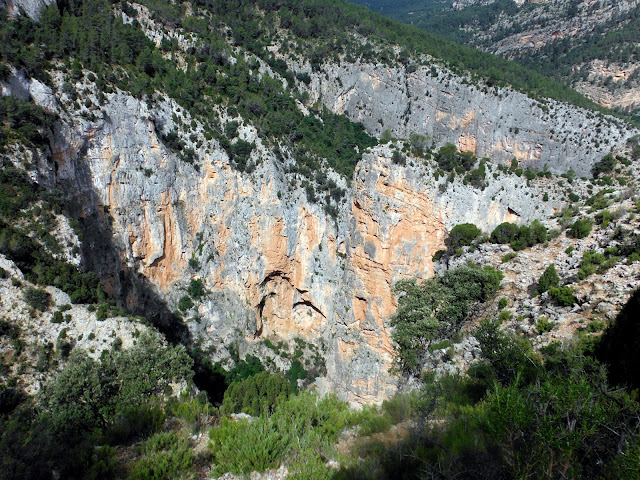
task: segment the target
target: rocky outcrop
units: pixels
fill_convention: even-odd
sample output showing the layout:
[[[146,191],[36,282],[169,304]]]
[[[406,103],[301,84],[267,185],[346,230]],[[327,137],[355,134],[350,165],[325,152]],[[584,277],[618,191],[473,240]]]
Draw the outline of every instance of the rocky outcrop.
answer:
[[[0,350],[5,355],[12,351],[15,361],[8,368],[9,375],[18,377],[25,392],[30,395],[36,394],[46,382],[56,374],[56,369],[49,368],[56,358],[63,364],[67,354],[61,353],[64,348],[79,348],[92,358],[97,359],[103,351],[111,349],[117,342],[118,348],[128,348],[134,345],[140,333],[147,330],[147,326],[129,317],[113,317],[99,320],[95,311],[90,311],[87,305],[72,305],[69,295],[54,287],[45,288],[51,297],[51,308],[44,312],[34,311],[23,299],[24,289],[30,286],[14,263],[0,254],[0,266],[4,271],[6,278],[0,278],[0,319],[17,333],[11,341],[6,334],[0,337]],[[54,311],[63,312],[64,321],[55,321]]]
[[[173,311],[192,280],[201,279],[208,293],[182,314],[193,341],[199,341],[214,361],[228,362],[231,347],[238,349],[241,357],[250,352],[265,357],[264,339],[291,340],[297,337],[324,347],[327,376],[316,383],[322,391],[333,391],[353,402],[380,402],[394,391],[397,380],[388,372],[394,360],[388,321],[396,306],[391,286],[399,279],[410,275],[425,278],[433,274],[432,255],[443,246],[447,231],[459,222],[473,222],[488,231],[506,219],[525,222],[550,215],[555,203],[549,202],[537,207],[519,191],[523,180],[511,174],[494,179],[497,169],[489,164],[488,185],[484,191],[464,185],[461,178],[449,184],[444,176],[436,180],[432,166],[411,158],[405,166],[391,163],[392,147],[383,145],[364,155],[336,217],[329,217],[320,206],[309,202],[302,187],[293,188],[282,165],[249,125],[240,128],[240,137],[257,143],[252,155],[262,159],[253,174],[242,174],[231,168],[226,152],[213,140],[207,141],[197,121],[191,137],[182,137],[190,148],[201,142],[195,163],[187,163],[163,144],[161,134],[176,128],[174,113],[184,125],[192,125],[189,115],[169,99],[159,97],[152,106],[123,92],[109,93],[100,109],[87,102],[80,113],[61,109],[53,150],[57,185],[75,194],[80,215],[88,219],[97,213],[109,212],[111,243],[118,256],[112,263],[102,260],[100,273],[115,293],[125,296],[130,309],[144,301],[120,282],[117,269],[123,267],[139,273]],[[75,87],[87,92],[95,90],[86,78]],[[61,105],[66,101],[63,93],[55,93]],[[330,173],[345,188],[346,181]],[[89,243],[97,242],[88,231]],[[95,247],[93,256],[104,255]]]
[[[316,382],[318,389],[357,403],[380,402],[395,391],[398,380],[392,376],[393,352],[388,321],[396,306],[392,288],[395,281],[408,276],[426,278],[433,274],[433,253],[442,248],[448,231],[458,223],[471,222],[488,232],[503,221],[529,223],[535,218],[545,219],[564,202],[556,197],[540,202],[540,190],[488,163],[484,190],[465,185],[460,175],[454,180],[436,174],[432,162],[408,157],[405,166],[391,162],[393,150],[402,146],[382,145],[364,153],[352,179],[343,179],[333,172],[326,174],[347,192],[333,216],[308,199],[302,184],[287,167],[296,160],[285,145],[277,156],[250,125],[243,124],[238,131],[239,138],[255,144],[249,161],[257,167],[249,174],[233,169],[227,152],[178,103],[159,92],[144,101],[116,88],[97,96],[98,89],[87,74],[79,81],[52,71],[53,90],[14,75],[4,87],[7,93],[27,97],[58,115],[52,147],[55,168],[41,173],[41,181],[68,193],[84,228],[84,263],[100,274],[105,288],[133,311],[148,312],[166,303],[165,313],[178,312],[164,328],[182,329],[178,339],[195,343],[213,360],[231,366],[230,358],[252,354],[271,360],[266,341],[301,339],[320,348],[327,374]],[[311,75],[309,96],[363,124],[374,135],[386,130],[401,138],[417,133],[430,136],[436,143],[452,142],[466,150],[504,162],[518,157],[525,165],[588,174],[593,162],[637,132],[614,120],[552,102],[542,104],[516,92],[474,85],[438,66],[422,67],[411,73],[377,64],[325,65],[325,73]],[[167,147],[162,139],[171,131],[195,154],[192,159]],[[234,118],[220,105],[209,120],[223,126]],[[147,16],[138,8],[146,34],[160,42]],[[193,282],[202,281],[205,291],[183,301]],[[64,91],[70,88],[83,94],[83,103],[75,104]],[[279,358],[279,368],[289,368],[292,360]],[[142,294],[142,282],[154,295]]]
[[[53,0],[0,0],[0,7],[7,10],[10,16],[15,16],[23,13],[33,20],[38,20],[40,16],[40,11],[47,6],[55,2]]]
[[[393,136],[406,138],[415,133],[428,136],[437,144],[448,142],[456,144],[459,149],[472,152],[479,156],[506,163],[516,158],[527,166],[542,169],[546,163],[552,171],[559,173],[572,169],[580,175],[588,175],[593,163],[611,150],[623,146],[627,138],[638,132],[613,119],[551,100],[543,104],[515,91],[504,89],[491,89],[458,76],[439,66],[421,67],[410,73],[403,68],[343,62],[324,66],[325,73],[315,74],[309,88],[310,102],[320,101],[336,113],[343,113],[356,122],[362,122],[369,132],[378,135],[388,129]],[[298,70],[311,70],[308,66],[295,65]]]

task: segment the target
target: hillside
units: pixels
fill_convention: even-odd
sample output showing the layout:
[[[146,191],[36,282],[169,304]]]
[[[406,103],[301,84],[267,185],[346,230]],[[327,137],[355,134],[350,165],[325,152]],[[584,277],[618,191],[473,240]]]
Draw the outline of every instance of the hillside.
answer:
[[[590,2],[559,0],[539,2],[516,2],[509,0],[485,1],[417,1],[391,2],[383,0],[356,1],[373,10],[462,44],[470,45],[515,61],[533,70],[555,78],[571,86],[587,97],[600,104],[636,118],[640,107],[639,87],[640,30],[638,2],[625,0]]]
[[[340,1],[109,2],[93,0],[84,2],[5,2],[0,28],[0,257],[1,411],[2,478],[201,478],[273,469],[292,478],[355,478],[376,456],[365,454],[367,442],[392,427],[394,442],[414,441],[412,428],[430,415],[415,402],[434,385],[422,373],[440,378],[488,355],[473,332],[485,317],[507,317],[497,309],[502,294],[515,314],[504,321],[504,336],[516,332],[539,349],[555,339],[569,339],[577,324],[605,326],[638,286],[617,277],[637,276],[637,161],[640,156],[639,130],[566,87],[500,58],[476,52]],[[401,286],[410,279],[426,285],[450,299],[447,319],[407,304]],[[574,304],[557,306],[551,294],[531,295],[543,258],[557,257],[560,293],[573,292]],[[581,217],[593,217],[585,241],[572,241],[570,225]],[[612,450],[591,470],[601,472],[619,459]],[[592,272],[579,279],[577,260],[590,257]],[[598,286],[603,281],[617,290],[605,303]],[[503,227],[515,237],[497,243],[491,233]],[[517,476],[519,469],[497,461],[491,465]],[[545,332],[532,328],[546,315]],[[502,264],[511,247],[518,257]],[[534,277],[518,276],[518,264]],[[585,307],[579,323],[575,303]],[[403,311],[418,323],[404,323]],[[498,436],[486,441],[498,450]]]

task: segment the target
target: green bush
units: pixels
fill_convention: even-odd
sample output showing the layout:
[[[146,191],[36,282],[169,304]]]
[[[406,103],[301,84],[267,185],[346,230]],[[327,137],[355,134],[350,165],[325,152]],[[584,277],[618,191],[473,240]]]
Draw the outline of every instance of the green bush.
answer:
[[[393,419],[390,415],[383,411],[379,407],[375,406],[364,406],[361,411],[354,414],[353,422],[357,424],[359,428],[358,430],[360,435],[367,436],[388,431],[393,424]]]
[[[550,298],[554,299],[559,305],[566,306],[570,306],[576,303],[576,299],[572,288],[568,286],[563,286],[561,287],[553,287],[549,289],[549,294]]]
[[[520,228],[518,225],[508,222],[504,222],[496,227],[492,232],[490,236],[491,243],[506,244],[510,243],[517,238]]]
[[[197,301],[201,299],[204,296],[205,292],[204,284],[202,279],[191,279],[188,289],[188,293],[191,298]]]
[[[613,171],[616,166],[617,162],[616,158],[610,153],[606,155],[601,160],[595,163],[591,170],[593,177],[596,178],[603,173],[609,173]]]
[[[604,229],[606,229],[611,221],[613,217],[612,213],[608,210],[602,210],[602,211],[595,215],[595,219],[598,224]]]
[[[398,299],[398,309],[390,320],[394,328],[392,336],[397,345],[398,360],[404,371],[413,372],[417,368],[428,345],[432,340],[452,335],[464,319],[469,309],[474,303],[487,301],[498,289],[503,276],[501,272],[491,267],[481,268],[475,265],[470,264],[449,271],[418,284],[415,279],[399,281],[394,287],[395,294],[405,293]]]
[[[178,303],[178,308],[183,312],[188,310],[192,308],[194,304],[192,300],[188,295],[184,295],[186,296],[181,297]]]
[[[51,296],[46,290],[30,287],[29,287],[24,290],[23,295],[24,301],[32,308],[41,311],[45,311],[49,309],[51,301]]]
[[[558,275],[554,264],[552,262],[545,270],[540,278],[538,282],[540,290],[540,293],[545,292],[553,287],[557,287],[560,281],[560,279]]]
[[[166,419],[165,415],[162,409],[159,405],[147,404],[139,405],[125,406],[119,414],[115,415],[103,434],[104,441],[111,445],[116,444],[120,444],[131,439],[145,437],[158,431]]]
[[[212,441],[213,470],[219,474],[229,472],[239,475],[257,471],[261,472],[279,465],[291,441],[285,433],[278,430],[272,421],[259,417],[250,422],[246,420],[232,421],[223,417],[218,426],[210,431],[209,435]]]
[[[526,340],[506,332],[500,328],[500,322],[496,320],[484,320],[473,332],[474,337],[478,340],[483,359],[488,363],[490,370],[487,381],[490,386],[494,378],[505,385],[519,377],[523,380],[530,380],[536,376],[540,367],[540,363],[531,346]]]
[[[588,218],[582,218],[575,221],[571,226],[568,233],[570,237],[580,239],[588,236],[591,231],[593,224],[592,220]]]
[[[440,168],[447,172],[459,171],[461,173],[471,170],[478,159],[470,152],[459,152],[456,146],[450,143],[447,143],[439,149],[434,156],[434,157]]]
[[[413,412],[413,393],[396,393],[393,397],[383,402],[382,407],[383,411],[392,418],[393,423],[397,424],[406,420],[409,419]]]
[[[44,409],[43,413],[49,420],[54,429],[64,435],[79,435],[96,427],[106,427],[123,415],[133,407],[148,403],[152,397],[164,393],[171,382],[190,381],[193,375],[192,368],[193,362],[182,346],[164,346],[158,333],[144,332],[139,336],[137,345],[129,349],[104,351],[100,361],[93,360],[80,350],[73,351],[66,366],[53,381],[47,384],[40,394],[39,402]]]
[[[446,242],[447,246],[452,249],[458,248],[466,245],[470,245],[481,233],[480,229],[473,224],[466,223],[454,226],[450,232]]]
[[[394,150],[394,151],[391,158],[393,164],[404,166],[406,165],[406,158],[400,151],[396,150]]]
[[[191,472],[194,460],[192,450],[187,439],[172,432],[164,432],[156,434],[144,442],[141,447],[142,458],[134,463],[128,478],[135,480],[162,480],[172,478],[181,478]]]
[[[607,324],[603,321],[599,321],[595,320],[589,323],[586,330],[593,333],[602,331],[605,329],[606,325]]]
[[[523,226],[519,227],[511,223],[505,222],[497,226],[493,231],[490,237],[491,242],[501,244],[505,244],[509,243],[514,250],[518,251],[523,249],[540,243],[544,243],[547,239],[547,228],[535,219],[530,226]]]
[[[227,389],[224,394],[224,398],[220,408],[222,413],[227,414],[243,412],[253,416],[257,416],[264,412],[272,413],[277,403],[287,399],[291,392],[291,386],[289,381],[281,375],[264,372],[260,372],[245,379],[233,382]]]
[[[539,334],[543,334],[551,331],[554,327],[554,323],[549,320],[545,317],[540,317],[536,322],[536,328]]]
[[[58,310],[59,311],[54,312],[53,317],[52,315],[51,322],[54,323],[62,323],[64,319],[62,312]]]
[[[502,257],[501,261],[502,263],[506,263],[508,262],[517,256],[517,253],[513,252],[506,254]]]

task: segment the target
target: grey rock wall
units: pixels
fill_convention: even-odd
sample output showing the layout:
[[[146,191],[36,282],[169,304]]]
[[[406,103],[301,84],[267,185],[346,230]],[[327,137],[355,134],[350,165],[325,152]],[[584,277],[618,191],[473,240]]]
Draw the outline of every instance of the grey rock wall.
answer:
[[[380,65],[343,63],[324,65],[325,72],[315,74],[309,87],[310,103],[319,101],[336,113],[343,113],[353,120],[362,123],[370,133],[379,136],[387,129],[395,137],[407,138],[414,133],[428,136],[438,145],[448,142],[456,144],[461,150],[474,152],[478,157],[488,157],[498,162],[507,163],[516,158],[526,166],[542,169],[546,163],[553,172],[561,173],[573,168],[579,175],[589,175],[591,166],[611,150],[623,147],[627,139],[639,132],[616,119],[555,101],[541,103],[513,90],[489,88],[456,75],[439,66],[429,67],[424,66],[411,73],[399,68]],[[310,70],[309,66],[293,65],[299,70]]]

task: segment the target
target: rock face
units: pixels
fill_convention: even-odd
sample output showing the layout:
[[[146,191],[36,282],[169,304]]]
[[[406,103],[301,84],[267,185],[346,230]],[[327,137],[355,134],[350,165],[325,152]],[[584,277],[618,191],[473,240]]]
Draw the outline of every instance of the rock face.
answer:
[[[226,152],[214,141],[206,142],[198,125],[196,136],[204,143],[193,166],[165,148],[158,133],[174,128],[172,113],[181,111],[171,100],[157,101],[151,106],[122,92],[108,94],[101,110],[93,110],[95,120],[86,120],[90,116],[60,112],[53,154],[57,167],[56,184],[76,193],[86,219],[108,210],[112,245],[117,254],[112,264],[102,259],[102,275],[127,298],[128,307],[135,309],[143,301],[118,282],[117,266],[133,270],[148,280],[173,311],[191,280],[202,279],[209,293],[183,314],[192,340],[200,340],[214,360],[227,361],[231,346],[237,347],[241,357],[250,352],[264,357],[263,339],[301,339],[324,347],[327,377],[318,381],[319,389],[336,392],[352,402],[380,402],[395,390],[396,380],[388,374],[394,357],[387,320],[395,308],[392,284],[404,276],[430,277],[433,273],[432,255],[443,246],[447,230],[462,222],[474,222],[487,231],[505,220],[526,222],[551,215],[553,201],[537,207],[519,191],[524,181],[517,176],[492,180],[483,192],[457,181],[449,185],[444,177],[436,180],[432,168],[410,159],[406,166],[392,164],[390,147],[381,146],[364,155],[336,218],[329,217],[319,205],[309,203],[302,188],[291,189],[282,166],[248,126],[241,129],[241,136],[258,144],[253,154],[263,159],[252,174],[241,174],[230,167]],[[103,253],[89,237],[89,246],[100,259]],[[183,124],[191,124],[191,118],[182,111]],[[92,90],[88,83],[77,87]]]
[[[510,162],[514,157],[526,165],[541,169],[546,163],[553,172],[562,173],[572,168],[580,175],[589,175],[591,165],[612,149],[621,146],[634,132],[618,125],[615,120],[555,102],[539,103],[520,93],[505,89],[499,91],[476,85],[440,67],[421,67],[409,74],[405,69],[370,64],[343,64],[325,65],[325,73],[314,75],[309,90],[311,102],[320,101],[334,112],[343,113],[355,121],[362,122],[369,131],[379,135],[387,128],[395,137],[406,138],[415,133],[429,136],[436,144],[452,142],[461,150],[502,162]],[[601,135],[596,136],[596,129],[600,129]],[[297,66],[301,70],[310,67]],[[599,143],[598,138],[607,140]]]
[[[455,0],[451,2],[404,2],[400,5],[390,0],[352,0],[357,3],[373,7],[381,13],[413,25],[422,26],[434,33],[519,62],[535,70],[542,68],[543,73],[570,85],[585,96],[602,105],[636,115],[640,107],[640,77],[637,70],[640,65],[636,52],[640,3],[636,0],[519,0],[498,3],[494,0]],[[602,76],[603,70],[612,72]]]
[[[2,92],[27,97],[58,115],[52,150],[55,169],[40,172],[40,182],[71,193],[84,227],[83,262],[101,275],[104,285],[134,312],[179,311],[179,320],[164,326],[181,332],[174,336],[197,344],[212,360],[227,363],[236,354],[271,359],[266,340],[302,341],[319,346],[327,374],[316,382],[321,391],[332,391],[354,403],[380,402],[394,392],[398,381],[389,372],[394,360],[388,320],[397,303],[391,289],[395,281],[408,276],[427,278],[433,274],[432,254],[443,247],[448,230],[458,223],[471,222],[488,232],[503,221],[530,223],[534,218],[546,219],[563,204],[561,200],[536,201],[541,195],[515,174],[502,176],[495,165],[488,164],[487,186],[482,190],[437,176],[430,165],[409,157],[405,166],[392,163],[393,148],[383,145],[365,153],[351,180],[328,173],[347,192],[333,217],[307,198],[304,188],[288,179],[287,160],[263,144],[254,126],[241,125],[238,138],[255,144],[250,161],[258,166],[251,174],[232,169],[228,155],[216,140],[207,139],[202,125],[173,101],[158,91],[148,103],[117,89],[98,99],[96,86],[86,74],[81,81],[65,78],[61,72],[52,72],[54,89],[12,75]],[[573,168],[578,174],[588,174],[593,163],[636,132],[613,120],[552,102],[543,105],[515,92],[474,86],[440,67],[418,68],[413,74],[376,64],[325,65],[325,74],[312,74],[309,96],[363,124],[372,135],[389,129],[394,136],[429,135],[436,143],[454,142],[462,149],[506,163],[516,156],[528,165],[560,172]],[[163,143],[162,137],[174,131],[196,157],[187,162]],[[68,82],[85,96],[76,107],[62,88]],[[204,292],[184,301],[193,281],[203,281]],[[220,126],[233,119],[225,108],[217,108]],[[609,144],[590,144],[596,129]],[[283,369],[293,362],[280,360]]]
[[[40,11],[47,6],[53,3],[55,0],[0,0],[0,8],[3,8],[7,10],[11,16],[15,16],[24,12],[27,16],[33,20],[38,20],[40,16]]]

